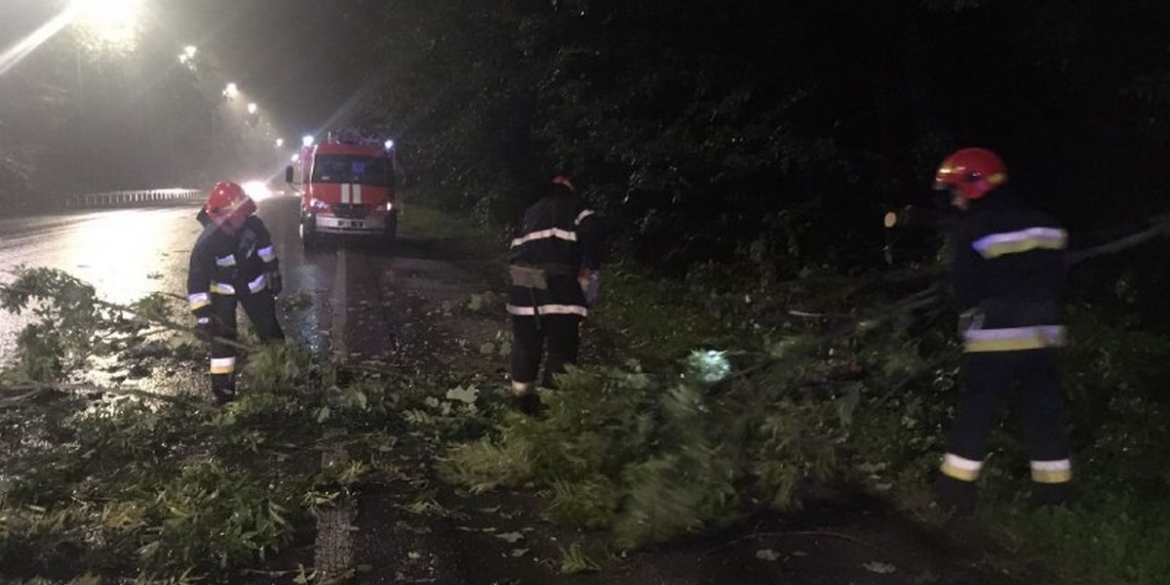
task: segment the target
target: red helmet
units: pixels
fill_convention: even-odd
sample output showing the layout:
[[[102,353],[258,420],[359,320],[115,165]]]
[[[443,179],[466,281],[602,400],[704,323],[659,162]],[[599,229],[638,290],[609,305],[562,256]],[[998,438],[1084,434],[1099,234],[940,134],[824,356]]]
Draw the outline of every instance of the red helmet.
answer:
[[[966,148],[954,152],[942,162],[936,173],[935,188],[956,190],[967,200],[979,199],[995,188],[1007,182],[1006,166],[995,152],[981,148]]]
[[[211,187],[205,209],[209,217],[216,221],[222,221],[233,215],[246,217],[254,213],[257,209],[255,204],[239,184],[228,182],[220,182]]]

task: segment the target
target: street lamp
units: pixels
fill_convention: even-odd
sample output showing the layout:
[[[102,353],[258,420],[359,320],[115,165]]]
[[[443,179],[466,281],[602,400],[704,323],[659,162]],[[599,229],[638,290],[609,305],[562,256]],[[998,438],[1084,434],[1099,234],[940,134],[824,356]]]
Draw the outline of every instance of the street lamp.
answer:
[[[143,0],[73,0],[68,9],[73,21],[92,31],[100,41],[111,46],[126,47],[133,44]]]
[[[224,89],[223,94],[227,99],[234,99],[239,93],[238,87],[236,83],[232,82],[227,84],[226,88]]]
[[[178,56],[180,64],[187,64],[193,61],[198,49],[194,45],[189,45],[184,48],[182,53]]]
[[[283,138],[277,138],[275,141],[275,146],[276,148],[280,148],[283,146],[284,142]]]
[[[247,106],[247,112],[250,114],[254,114],[257,112],[258,108],[257,104],[253,102],[254,103],[249,103]]]
[[[303,146],[308,147],[314,145],[314,137],[311,135],[305,135],[302,139]]]

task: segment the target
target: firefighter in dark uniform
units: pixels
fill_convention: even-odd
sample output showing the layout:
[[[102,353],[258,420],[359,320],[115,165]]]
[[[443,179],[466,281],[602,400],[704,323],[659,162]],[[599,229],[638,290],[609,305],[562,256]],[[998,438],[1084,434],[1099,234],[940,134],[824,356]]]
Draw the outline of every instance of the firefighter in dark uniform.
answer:
[[[204,227],[191,252],[187,285],[190,307],[196,317],[197,329],[203,337],[211,339],[211,356],[210,371],[213,397],[221,405],[235,398],[236,347],[220,340],[236,341],[237,337],[237,302],[242,306],[260,339],[265,342],[285,339],[276,317],[275,298],[281,291],[282,283],[276,251],[269,232],[263,222],[255,215],[256,205],[238,183],[220,182],[210,190],[208,201],[197,217]]]
[[[564,175],[557,175],[537,202],[527,209],[511,244],[510,267],[511,283],[507,306],[513,325],[513,346],[511,358],[512,390],[520,410],[529,414],[538,411],[541,403],[535,389],[543,356],[544,370],[541,385],[554,388],[554,375],[563,372],[566,366],[576,362],[579,348],[579,327],[597,297],[604,246],[600,220],[578,195],[570,178]]]
[[[989,436],[998,419],[998,407],[1005,401],[1013,407],[1030,452],[1034,502],[1041,505],[1063,505],[1070,499],[1071,463],[1063,417],[1056,348],[1064,344],[1065,332],[1059,320],[1067,269],[1065,230],[1050,216],[1025,208],[1007,186],[1006,166],[995,153],[978,147],[959,150],[944,160],[936,173],[935,188],[951,192],[951,204],[963,213],[952,233],[952,283],[956,297],[966,310],[959,324],[964,345],[963,382],[957,416],[949,433],[938,485],[939,504],[961,514],[970,513],[976,505],[976,482],[983,466]]]

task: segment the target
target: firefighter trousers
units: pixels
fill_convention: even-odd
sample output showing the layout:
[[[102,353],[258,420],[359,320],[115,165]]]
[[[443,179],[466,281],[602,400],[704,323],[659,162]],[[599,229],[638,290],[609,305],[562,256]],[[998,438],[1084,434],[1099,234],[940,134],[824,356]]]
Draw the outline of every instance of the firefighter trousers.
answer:
[[[939,487],[944,503],[962,511],[974,507],[975,485],[982,468],[990,435],[999,420],[1000,405],[1008,403],[1021,436],[1029,447],[1034,500],[1039,504],[1056,505],[1066,503],[1070,496],[1071,467],[1068,442],[1063,420],[1063,401],[1060,390],[1056,348],[1017,351],[967,353],[964,357],[964,380],[956,419],[948,436]]]
[[[523,383],[532,383],[536,381],[543,357],[544,365],[543,386],[553,388],[555,383],[554,375],[564,372],[566,365],[576,364],[579,348],[579,330],[583,317],[573,314],[547,314],[536,316],[512,316],[513,332],[513,345],[511,359],[511,377],[514,382]],[[547,344],[547,356],[545,350]]]
[[[265,290],[259,293],[240,296],[233,295],[211,294],[212,320],[211,364],[210,368],[212,389],[217,396],[234,394],[237,350],[235,346],[218,341],[216,337],[234,341],[238,340],[237,313],[237,302],[243,309],[261,341],[266,342],[284,340],[284,334],[277,320],[274,296]]]

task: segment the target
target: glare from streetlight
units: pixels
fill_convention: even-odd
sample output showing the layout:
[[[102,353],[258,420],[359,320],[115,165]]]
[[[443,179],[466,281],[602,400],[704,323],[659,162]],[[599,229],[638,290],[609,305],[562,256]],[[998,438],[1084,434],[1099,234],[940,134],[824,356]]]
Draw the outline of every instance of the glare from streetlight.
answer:
[[[73,21],[92,31],[101,42],[116,46],[124,46],[133,45],[143,0],[73,0],[68,11]]]
[[[275,145],[278,149],[279,148],[283,146],[284,142],[283,138],[277,138],[275,141]]]
[[[305,135],[302,139],[302,145],[308,147],[314,145],[314,137],[311,135]]]
[[[184,49],[182,53],[178,56],[180,64],[187,64],[193,61],[195,56],[197,53],[197,47],[191,45],[187,45]]]
[[[291,156],[290,161],[294,163],[295,163],[299,162],[300,158],[299,153],[295,153]]]
[[[14,45],[0,53],[0,75],[3,75],[20,63],[26,57],[52,38],[70,24],[72,15],[67,12],[59,15],[22,39]]]
[[[247,110],[249,114],[254,114],[258,111],[258,107],[256,103],[249,103],[247,106]]]
[[[224,91],[223,90],[223,95],[229,99],[233,99],[238,95],[239,91],[237,84],[233,82],[234,83],[228,83]]]

